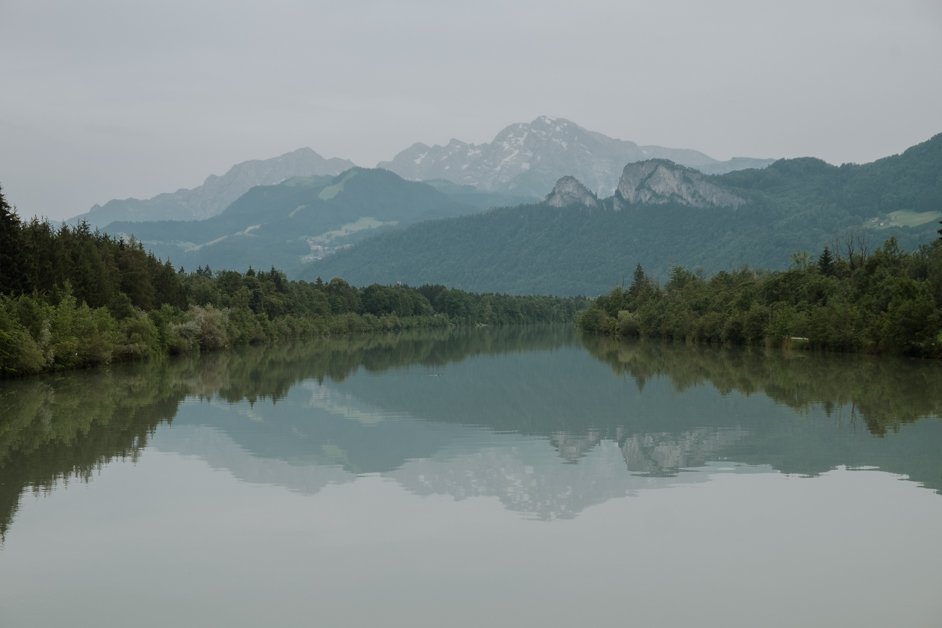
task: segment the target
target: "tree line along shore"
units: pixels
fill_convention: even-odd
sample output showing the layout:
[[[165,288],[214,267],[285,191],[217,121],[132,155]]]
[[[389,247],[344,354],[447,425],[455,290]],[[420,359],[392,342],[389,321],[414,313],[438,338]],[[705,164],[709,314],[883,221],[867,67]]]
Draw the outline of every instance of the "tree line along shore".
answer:
[[[832,250],[826,247],[816,259],[802,253],[794,254],[790,270],[769,273],[748,268],[708,276],[675,267],[663,287],[655,282],[638,265],[628,288],[617,288],[595,300],[578,320],[582,330],[624,337],[654,337],[686,342],[783,346],[852,352],[889,353],[942,358],[942,238],[911,252],[902,251],[893,237],[871,253],[863,240],[858,238]]]
[[[577,322],[584,331],[623,337],[653,337],[693,343],[790,345],[802,348],[942,357],[942,238],[911,252],[903,251],[892,237],[872,253],[861,239],[823,250],[818,258],[796,253],[789,271],[769,272],[745,268],[711,275],[675,267],[663,287],[637,266],[631,284],[594,299],[471,293],[438,285],[355,287],[339,278],[309,282],[289,280],[281,270],[214,271],[205,266],[188,273],[156,258],[139,243],[92,231],[87,225],[52,227],[46,220],[21,221],[0,192],[0,378],[304,337],[444,326]]]
[[[87,225],[52,227],[46,220],[22,222],[0,193],[0,376],[8,377],[69,368],[89,367],[120,361],[194,352],[283,339],[427,327],[571,322],[585,303],[585,299],[470,293],[438,285],[353,287],[340,278],[310,282],[289,280],[280,270],[236,272],[201,268],[188,273],[146,252],[141,244],[92,231]]]

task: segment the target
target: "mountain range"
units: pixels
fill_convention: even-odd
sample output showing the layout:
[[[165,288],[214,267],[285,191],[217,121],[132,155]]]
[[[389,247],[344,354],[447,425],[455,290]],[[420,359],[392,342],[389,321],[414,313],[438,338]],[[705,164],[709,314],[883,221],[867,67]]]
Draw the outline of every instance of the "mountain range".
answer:
[[[887,237],[895,236],[902,247],[911,250],[934,239],[942,213],[942,138],[941,134],[902,153],[867,164],[834,166],[813,158],[784,159],[767,166],[714,175],[661,158],[623,164],[609,196],[602,196],[571,173],[560,177],[537,200],[527,195],[439,179],[416,183],[386,169],[350,168],[335,176],[295,176],[275,184],[252,187],[214,217],[192,221],[113,222],[104,229],[115,236],[134,237],[160,257],[190,269],[206,265],[214,269],[281,268],[293,277],[307,279],[341,277],[358,286],[373,283],[441,284],[470,291],[521,294],[592,295],[605,292],[628,279],[639,262],[654,278],[666,279],[675,265],[710,273],[745,266],[773,269],[788,267],[796,250],[817,256],[826,245],[838,255],[847,247],[877,248]]]
[[[409,180],[426,181],[438,187],[448,185],[450,195],[458,198],[462,187],[474,197],[472,204],[481,202],[480,192],[496,194],[491,205],[520,203],[539,200],[560,176],[573,175],[602,195],[611,194],[626,163],[655,158],[664,158],[711,173],[766,166],[773,161],[768,159],[735,158],[728,161],[718,161],[698,151],[650,146],[642,146],[585,129],[565,119],[542,116],[529,123],[513,124],[500,131],[492,142],[476,145],[453,140],[445,147],[416,144],[378,165]],[[295,176],[336,175],[355,165],[346,159],[325,159],[308,147],[270,159],[241,162],[221,176],[210,175],[201,186],[158,195],[149,199],[115,199],[66,221],[75,225],[84,220],[94,226],[103,227],[115,221],[132,222],[175,220],[202,220],[216,215],[254,186],[275,184]]]
[[[293,177],[275,185],[253,187],[218,215],[198,221],[113,222],[105,228],[105,232],[122,237],[133,236],[162,259],[169,258],[176,264],[192,269],[204,265],[216,269],[278,268],[294,274],[307,262],[321,258],[379,231],[434,218],[452,217],[479,211],[495,197],[491,194],[475,195],[460,186],[442,185],[445,192],[425,183],[406,181],[386,170],[354,167],[334,177],[324,176]]]
[[[679,164],[696,168],[702,172],[718,174],[740,169],[765,167],[775,160],[769,159],[735,158],[728,161],[718,161],[699,151],[655,146],[640,146],[634,142],[613,138],[585,129],[566,119],[541,116],[529,123],[513,124],[501,130],[490,143],[472,144],[453,139],[446,146],[417,143],[396,155],[392,160],[378,163],[378,167],[388,169],[410,180],[445,179],[487,190],[497,190],[538,197],[545,194],[561,176],[572,175],[600,195],[607,196],[613,193],[624,164],[652,159],[667,159]]]
[[[292,177],[318,175],[336,175],[354,166],[349,160],[334,158],[326,159],[308,147],[296,150],[270,159],[245,161],[233,166],[222,176],[209,175],[201,186],[190,189],[180,189],[175,192],[160,194],[149,199],[128,198],[111,200],[103,205],[95,205],[87,212],[68,220],[69,224],[77,224],[84,220],[90,224],[103,227],[115,221],[137,222],[161,220],[200,220],[216,215],[254,186],[275,184]]]
[[[683,266],[709,273],[748,265],[759,268],[786,268],[797,250],[816,256],[827,246],[840,255],[846,247],[876,249],[888,236],[896,237],[901,247],[911,249],[934,240],[942,212],[942,134],[937,136],[900,154],[867,164],[834,166],[813,158],[780,160],[766,168],[710,175],[661,159],[626,165],[612,197],[600,199],[574,177],[562,177],[543,202],[443,220],[430,221],[382,234],[315,262],[301,273],[301,278],[340,276],[355,284],[406,282],[413,285],[432,283],[474,291],[564,295],[599,294],[625,282],[639,262],[653,276],[665,280],[674,266]]]

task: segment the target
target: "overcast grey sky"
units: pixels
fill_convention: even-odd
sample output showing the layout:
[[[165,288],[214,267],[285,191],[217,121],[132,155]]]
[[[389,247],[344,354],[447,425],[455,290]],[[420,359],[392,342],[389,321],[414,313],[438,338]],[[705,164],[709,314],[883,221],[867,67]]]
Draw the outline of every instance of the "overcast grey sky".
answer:
[[[568,118],[587,128],[641,143],[700,149],[716,158],[818,156],[832,162],[863,162],[900,151],[942,131],[942,3],[937,0],[855,1],[702,1],[668,2],[512,0],[269,1],[263,2],[85,0],[81,1],[0,0],[0,186],[23,215],[72,216],[110,198],[143,197],[194,185],[242,160],[269,157],[303,146],[370,166],[415,142],[488,141],[504,126],[544,114]]]

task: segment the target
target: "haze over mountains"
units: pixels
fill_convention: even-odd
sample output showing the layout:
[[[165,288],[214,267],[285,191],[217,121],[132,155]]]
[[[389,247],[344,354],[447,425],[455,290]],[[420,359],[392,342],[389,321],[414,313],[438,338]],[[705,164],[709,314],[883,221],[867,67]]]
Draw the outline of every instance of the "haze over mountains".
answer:
[[[905,250],[933,241],[942,213],[942,134],[937,136],[902,153],[869,164],[834,166],[812,158],[781,160],[764,169],[746,170],[711,176],[661,159],[626,165],[614,195],[600,201],[574,178],[564,176],[543,203],[500,209],[450,220],[431,221],[383,234],[318,261],[302,273],[301,278],[340,276],[355,284],[406,282],[410,284],[438,283],[473,291],[570,295],[603,293],[624,282],[639,262],[653,276],[665,280],[674,265],[711,272],[747,266],[774,269],[788,267],[796,250],[817,256],[826,245],[840,253],[850,240],[873,250],[892,235]]]
[[[542,116],[529,123],[513,124],[500,131],[492,142],[476,145],[453,140],[446,147],[415,144],[377,166],[396,173],[406,179],[468,186],[495,194],[493,205],[516,204],[542,198],[559,177],[573,175],[600,195],[611,195],[626,163],[661,157],[706,172],[716,173],[745,168],[763,167],[774,161],[769,159],[735,158],[726,162],[716,160],[696,150],[643,146],[587,130],[565,119]],[[150,199],[114,199],[69,220],[72,225],[84,220],[95,226],[103,227],[114,221],[135,222],[166,220],[201,220],[217,215],[253,186],[275,184],[295,176],[336,175],[355,165],[346,159],[325,159],[309,148],[302,148],[275,158],[243,162],[234,166],[223,176],[210,175],[201,186],[158,195]],[[457,197],[459,190],[451,186],[450,194]]]
[[[599,194],[576,175],[564,172],[535,198],[522,186],[565,166],[597,178],[613,166],[614,155],[596,159],[583,151],[590,140],[609,146],[628,144],[615,139],[608,143],[568,122],[543,117],[527,125],[511,125],[490,145],[479,145],[481,157],[463,169],[486,182],[477,187],[461,180],[437,178],[424,182],[410,181],[387,169],[351,168],[335,176],[296,176],[272,185],[252,187],[216,215],[199,221],[112,222],[104,231],[124,237],[133,235],[157,255],[191,270],[204,265],[216,270],[279,267],[293,277],[307,279],[341,277],[354,284],[431,283],[480,292],[571,295],[603,293],[625,280],[639,262],[654,277],[665,279],[675,265],[712,272],[746,266],[773,269],[786,268],[797,250],[816,255],[826,246],[839,250],[851,239],[874,248],[893,235],[906,250],[933,240],[942,208],[942,136],[870,164],[834,166],[814,158],[784,159],[767,166],[712,175],[661,157],[620,164],[609,195]],[[422,158],[392,160],[413,163],[412,176],[439,176],[450,162],[430,148]],[[235,187],[249,178],[233,176],[242,171],[281,174],[256,162],[252,168],[237,165],[227,176]],[[679,158],[710,160],[695,151],[678,151]],[[322,168],[339,166],[341,162],[317,159]],[[573,151],[571,162],[550,162]],[[281,173],[297,163],[283,159]],[[515,147],[499,160],[505,146]]]
[[[467,190],[458,187],[456,199],[430,185],[408,181],[389,171],[354,167],[336,176],[294,177],[275,185],[253,187],[218,215],[199,221],[113,222],[104,231],[117,235],[133,235],[161,258],[169,257],[175,264],[190,268],[205,265],[215,269],[279,268],[293,275],[307,262],[320,258],[381,230],[435,218],[452,217],[479,211],[481,207],[469,202]],[[490,195],[481,195],[485,203]],[[458,186],[444,187],[449,191]]]
[[[69,220],[69,224],[78,224],[82,219],[93,225],[104,226],[116,221],[139,222],[161,220],[200,220],[217,215],[251,188],[260,185],[272,185],[292,177],[318,175],[336,175],[354,166],[349,160],[335,158],[325,159],[310,148],[302,148],[270,159],[245,161],[233,166],[222,176],[211,175],[198,187],[160,194],[150,199],[117,199],[109,201],[103,205],[95,205],[87,212]]]
[[[657,146],[640,146],[634,142],[613,138],[585,129],[566,119],[541,116],[531,122],[512,124],[498,133],[492,142],[474,145],[453,139],[445,146],[418,143],[401,152],[391,160],[377,164],[412,180],[446,179],[488,190],[497,190],[542,197],[561,176],[572,175],[601,196],[607,196],[613,193],[624,164],[658,158],[696,168],[702,172],[717,174],[739,169],[764,167],[775,161],[771,159],[737,158],[727,161],[718,161],[697,150],[668,148]]]

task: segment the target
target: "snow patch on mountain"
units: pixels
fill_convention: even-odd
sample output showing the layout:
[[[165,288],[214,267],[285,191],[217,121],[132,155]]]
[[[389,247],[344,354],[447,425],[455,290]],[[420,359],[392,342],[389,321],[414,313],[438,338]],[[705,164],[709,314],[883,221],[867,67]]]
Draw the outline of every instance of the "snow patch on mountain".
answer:
[[[453,138],[446,146],[415,144],[379,166],[412,180],[444,179],[490,191],[512,192],[524,195],[541,196],[562,176],[572,175],[600,196],[608,196],[614,193],[625,164],[653,158],[669,159],[677,163],[718,173],[741,168],[766,166],[771,160],[736,159],[730,162],[720,162],[699,151],[651,146],[640,146],[633,142],[613,138],[585,129],[567,119],[541,116],[528,123],[515,123],[501,130],[491,142],[474,145]]]

